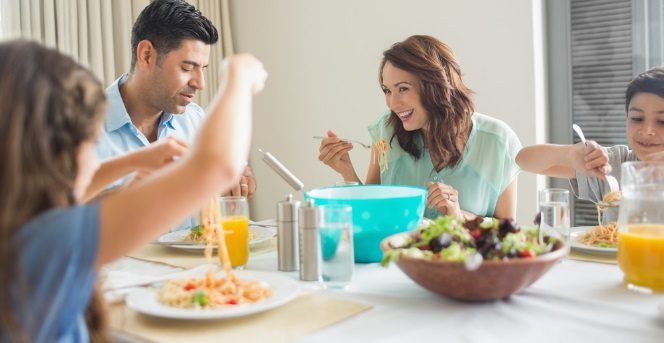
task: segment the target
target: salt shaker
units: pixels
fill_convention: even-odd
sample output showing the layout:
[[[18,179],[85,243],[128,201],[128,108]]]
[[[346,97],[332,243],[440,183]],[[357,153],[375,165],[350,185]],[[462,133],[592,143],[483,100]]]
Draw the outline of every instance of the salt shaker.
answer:
[[[300,265],[300,280],[307,281],[319,281],[320,277],[321,253],[318,223],[320,215],[320,209],[314,205],[313,199],[309,199],[304,206],[300,207],[298,212]]]
[[[289,272],[298,270],[299,266],[299,261],[298,256],[299,252],[298,245],[298,210],[300,203],[299,201],[294,201],[292,194],[288,194],[285,200],[277,202],[277,232],[278,254],[278,270]]]

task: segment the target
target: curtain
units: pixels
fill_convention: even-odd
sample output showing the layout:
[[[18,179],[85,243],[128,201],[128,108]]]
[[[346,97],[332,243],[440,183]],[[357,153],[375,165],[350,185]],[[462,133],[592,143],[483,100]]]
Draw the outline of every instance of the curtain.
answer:
[[[108,85],[123,73],[129,71],[131,56],[130,38],[133,21],[151,0],[0,0],[0,39],[24,38],[37,41],[71,56],[82,64],[91,69],[104,85]],[[220,39],[211,49],[210,64],[205,72],[206,88],[200,92],[195,101],[203,107],[207,105],[218,88],[220,60],[233,53],[233,47],[230,29],[229,0],[189,0],[188,2],[197,7],[219,29]]]

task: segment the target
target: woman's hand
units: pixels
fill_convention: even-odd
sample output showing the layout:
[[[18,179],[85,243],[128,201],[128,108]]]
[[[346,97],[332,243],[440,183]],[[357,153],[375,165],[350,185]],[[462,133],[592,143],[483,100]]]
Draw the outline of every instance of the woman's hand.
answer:
[[[343,176],[345,180],[350,180],[354,179],[355,172],[348,152],[354,148],[351,142],[343,141],[331,130],[326,133],[328,137],[322,140],[319,149],[319,160],[321,161]]]
[[[443,215],[451,215],[459,217],[463,215],[459,205],[459,198],[458,191],[451,186],[443,183],[429,182],[428,185],[427,207],[438,209]]]
[[[572,146],[571,153],[571,159],[574,169],[580,171],[586,175],[603,179],[608,174],[611,172],[608,155],[604,149],[594,141],[587,141],[586,144],[582,143],[578,143]]]

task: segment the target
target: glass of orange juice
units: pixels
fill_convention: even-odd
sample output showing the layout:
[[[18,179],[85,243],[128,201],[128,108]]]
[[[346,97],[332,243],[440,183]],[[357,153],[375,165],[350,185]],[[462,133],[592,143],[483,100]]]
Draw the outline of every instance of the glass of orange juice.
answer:
[[[249,215],[248,202],[246,197],[232,196],[227,197],[218,197],[221,213],[221,221],[225,235],[224,235],[232,266],[235,268],[241,269],[247,263],[249,255],[249,243],[248,239],[249,223]]]
[[[647,288],[653,291],[664,292],[664,162],[624,162],[621,168],[621,196],[618,221],[618,251],[617,256],[618,264],[624,273],[626,284]]]

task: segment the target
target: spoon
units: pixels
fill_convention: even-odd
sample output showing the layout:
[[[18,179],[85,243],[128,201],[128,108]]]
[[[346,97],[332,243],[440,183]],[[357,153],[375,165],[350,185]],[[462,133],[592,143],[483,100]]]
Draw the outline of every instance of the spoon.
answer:
[[[620,190],[620,188],[617,179],[611,175],[606,175],[606,181],[608,182],[609,186],[611,192],[616,192]],[[585,137],[581,129],[577,124],[573,124],[572,127],[579,137],[584,144],[585,145],[587,145]]]

